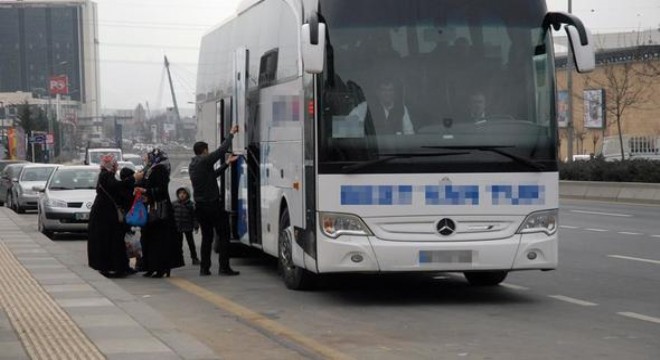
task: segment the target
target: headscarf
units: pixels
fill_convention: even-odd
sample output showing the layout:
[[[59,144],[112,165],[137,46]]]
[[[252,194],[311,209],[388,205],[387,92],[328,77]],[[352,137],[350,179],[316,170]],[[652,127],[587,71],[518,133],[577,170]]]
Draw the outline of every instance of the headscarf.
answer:
[[[149,164],[149,168],[147,171],[147,178],[149,177],[154,167],[159,165],[164,166],[169,177],[171,169],[170,163],[168,159],[168,155],[163,151],[155,147],[152,151],[148,153]]]
[[[109,172],[116,172],[118,168],[118,164],[116,159],[115,159],[113,154],[107,153],[109,154],[103,155],[101,156],[100,163],[100,167],[102,170],[104,169]]]
[[[133,176],[135,172],[131,169],[127,167],[124,167],[120,172],[120,179],[123,180],[124,180]]]
[[[148,153],[149,165],[154,166],[162,162],[163,161],[168,159],[168,158],[167,154],[163,151],[157,148],[156,148],[152,150],[152,151]]]

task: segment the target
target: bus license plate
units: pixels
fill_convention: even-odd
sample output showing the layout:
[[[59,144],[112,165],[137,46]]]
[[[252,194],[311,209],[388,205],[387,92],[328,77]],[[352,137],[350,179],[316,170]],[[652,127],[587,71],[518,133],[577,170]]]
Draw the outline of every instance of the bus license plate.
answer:
[[[80,221],[85,220],[89,220],[89,213],[76,213],[75,215],[75,219]]]
[[[469,250],[457,250],[459,251],[451,250],[435,250],[431,251],[419,251],[419,260],[420,264],[441,263],[454,263],[471,264],[473,257],[473,252]]]

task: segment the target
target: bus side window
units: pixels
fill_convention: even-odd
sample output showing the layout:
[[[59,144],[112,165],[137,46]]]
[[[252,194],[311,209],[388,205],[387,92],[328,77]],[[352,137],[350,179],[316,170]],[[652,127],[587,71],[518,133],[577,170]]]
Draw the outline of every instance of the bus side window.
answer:
[[[259,77],[258,82],[260,87],[264,87],[268,86],[273,83],[276,79],[278,65],[278,61],[279,49],[276,48],[268,51],[262,56],[260,60]]]

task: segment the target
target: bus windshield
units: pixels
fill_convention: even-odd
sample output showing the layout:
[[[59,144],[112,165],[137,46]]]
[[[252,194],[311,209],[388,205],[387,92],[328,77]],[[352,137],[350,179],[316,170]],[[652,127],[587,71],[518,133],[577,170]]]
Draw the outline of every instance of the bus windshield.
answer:
[[[322,19],[327,25],[326,67],[320,84],[319,173],[504,172],[557,171],[557,132],[551,34],[541,28],[546,11],[545,1],[515,0],[505,2],[458,0],[322,0],[319,5]]]

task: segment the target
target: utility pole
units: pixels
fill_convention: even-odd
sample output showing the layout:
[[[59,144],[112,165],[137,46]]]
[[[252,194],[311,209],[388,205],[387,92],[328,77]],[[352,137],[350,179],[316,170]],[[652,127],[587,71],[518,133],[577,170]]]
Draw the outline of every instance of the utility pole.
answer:
[[[573,161],[574,148],[573,146],[574,138],[574,130],[573,107],[573,60],[572,51],[569,39],[567,37],[567,60],[566,64],[567,78],[567,90],[568,94],[567,103],[568,108],[567,115],[567,159],[569,163]],[[568,13],[572,14],[572,0],[568,0]]]

